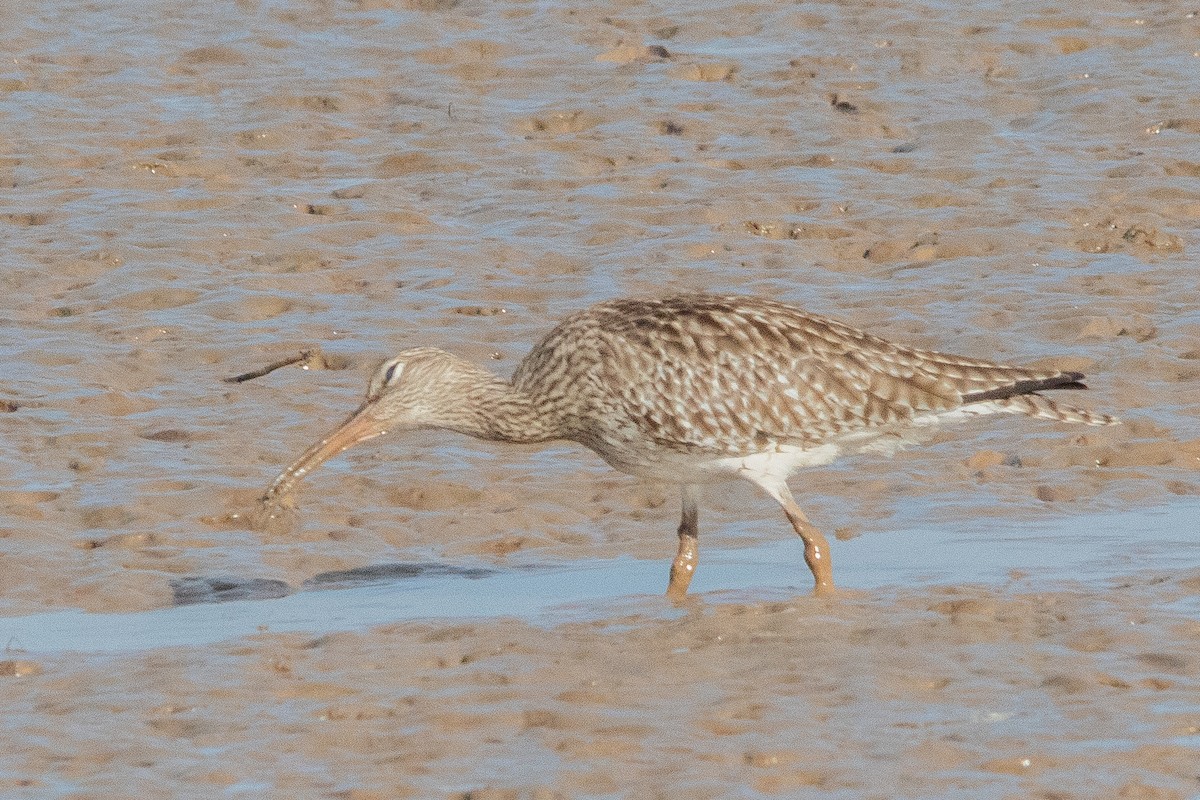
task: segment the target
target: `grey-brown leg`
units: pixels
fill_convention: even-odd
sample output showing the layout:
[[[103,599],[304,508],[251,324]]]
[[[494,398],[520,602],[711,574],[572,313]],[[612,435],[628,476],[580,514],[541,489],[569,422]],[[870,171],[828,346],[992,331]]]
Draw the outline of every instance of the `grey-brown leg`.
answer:
[[[834,588],[830,545],[827,539],[806,517],[790,496],[787,503],[782,503],[787,518],[804,543],[804,558],[815,580],[815,592],[820,595]]]
[[[671,566],[667,596],[676,601],[681,600],[686,594],[698,562],[698,487],[685,485],[682,490],[682,515],[678,530],[679,544],[677,554]]]
[[[779,481],[750,479],[769,493],[781,506],[794,529],[804,542],[804,555],[815,582],[815,593],[819,595],[830,592],[834,587],[830,547],[828,540],[811,522],[798,506],[785,482]]]

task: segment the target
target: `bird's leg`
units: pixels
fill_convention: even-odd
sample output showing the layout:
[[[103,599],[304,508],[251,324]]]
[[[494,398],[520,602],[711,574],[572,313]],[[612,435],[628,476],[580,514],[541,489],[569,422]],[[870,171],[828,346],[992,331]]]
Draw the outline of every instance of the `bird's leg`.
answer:
[[[830,546],[828,540],[811,522],[796,503],[785,481],[763,481],[751,479],[768,492],[781,506],[794,529],[804,542],[804,558],[815,580],[815,593],[819,595],[829,593],[834,587]]]
[[[793,527],[804,543],[804,558],[814,577],[816,594],[822,594],[834,588],[831,557],[831,549],[827,538],[808,519],[792,499],[788,498],[789,502],[783,505],[784,511]]]
[[[675,601],[681,601],[685,596],[698,562],[698,487],[685,484],[682,489],[682,514],[678,532],[679,542],[677,554],[671,566],[667,596]]]

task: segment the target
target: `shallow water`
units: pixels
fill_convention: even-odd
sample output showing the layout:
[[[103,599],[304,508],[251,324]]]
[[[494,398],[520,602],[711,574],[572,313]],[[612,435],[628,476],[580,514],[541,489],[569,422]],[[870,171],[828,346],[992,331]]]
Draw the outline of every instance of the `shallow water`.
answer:
[[[0,793],[22,796],[652,797],[658,791],[697,797],[1191,797],[1197,789],[1197,497],[1200,493],[1200,294],[1194,270],[1200,214],[1200,19],[1180,6],[1099,2],[1082,9],[1045,3],[570,4],[417,0],[46,3],[0,3],[0,326],[0,630],[10,647],[1,665]],[[1014,418],[961,427],[892,460],[857,459],[796,477],[797,500],[834,541],[837,580],[858,592],[832,605],[810,598],[798,546],[770,502],[741,487],[716,488],[704,502],[696,604],[679,611],[660,599],[679,513],[675,491],[618,477],[578,447],[510,448],[430,434],[370,443],[327,464],[301,488],[302,529],[290,537],[247,531],[242,517],[277,470],[357,405],[372,365],[403,346],[439,345],[507,372],[557,318],[604,297],[688,289],[768,293],[909,343],[1013,362],[1052,363],[1088,373],[1091,391],[1072,400],[1121,415],[1126,425],[1090,430]],[[417,576],[311,592],[307,580],[417,564]],[[287,369],[235,386],[228,378],[316,346],[330,369]],[[175,607],[189,578],[257,599]]]
[[[175,595],[180,607],[128,613],[57,611],[0,619],[0,638],[22,653],[98,652],[117,653],[220,642],[262,632],[322,635],[344,631],[361,631],[377,625],[422,620],[482,620],[516,616],[544,626],[595,620],[636,612],[667,620],[681,613],[657,594],[665,579],[662,562],[624,558],[531,565],[502,570],[415,563],[377,565],[368,572],[324,573],[293,589],[278,581],[264,587],[232,580],[223,593]],[[1129,513],[1089,514],[1054,523],[1039,523],[1015,528],[993,525],[976,528],[895,531],[839,544],[837,565],[843,589],[880,591],[899,586],[952,583],[1047,589],[1065,584],[1101,589],[1134,572],[1174,573],[1180,565],[1200,562],[1200,543],[1195,530],[1200,504],[1191,501]],[[719,552],[699,570],[692,590],[718,603],[804,595],[809,589],[799,540],[789,540]],[[1200,600],[1193,598],[1182,610],[1197,615]],[[239,599],[238,588],[251,599]]]

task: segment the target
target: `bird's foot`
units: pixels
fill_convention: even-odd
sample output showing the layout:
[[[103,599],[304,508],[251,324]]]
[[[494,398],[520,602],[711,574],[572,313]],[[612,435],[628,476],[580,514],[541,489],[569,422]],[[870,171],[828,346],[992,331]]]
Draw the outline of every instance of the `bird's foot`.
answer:
[[[869,592],[862,590],[837,587],[831,584],[815,585],[813,591],[812,597],[824,600],[832,599],[842,601],[869,596]]]

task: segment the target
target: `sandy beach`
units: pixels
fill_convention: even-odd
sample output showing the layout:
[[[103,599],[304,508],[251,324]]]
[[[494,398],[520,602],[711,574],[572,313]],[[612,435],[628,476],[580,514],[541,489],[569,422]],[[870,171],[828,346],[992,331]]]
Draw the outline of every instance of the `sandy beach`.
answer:
[[[1200,792],[1200,17],[1172,4],[922,3],[540,4],[467,0],[244,0],[214,5],[52,1],[0,7],[5,43],[0,77],[0,642],[0,797],[31,798],[994,798],[1187,800]],[[945,428],[925,447],[808,470],[791,482],[801,507],[831,537],[840,595],[814,598],[799,543],[774,503],[746,486],[714,486],[700,508],[702,559],[691,600],[676,607],[663,598],[679,512],[677,488],[621,476],[580,446],[514,447],[434,432],[376,440],[327,463],[300,491],[300,527],[289,534],[251,529],[245,516],[279,470],[358,405],[373,367],[404,347],[437,345],[505,374],[564,315],[605,298],[692,290],[765,294],[915,346],[1087,373],[1090,390],[1069,399],[1124,421],[1099,429],[1012,417]],[[240,384],[224,380],[306,350],[321,356]]]

